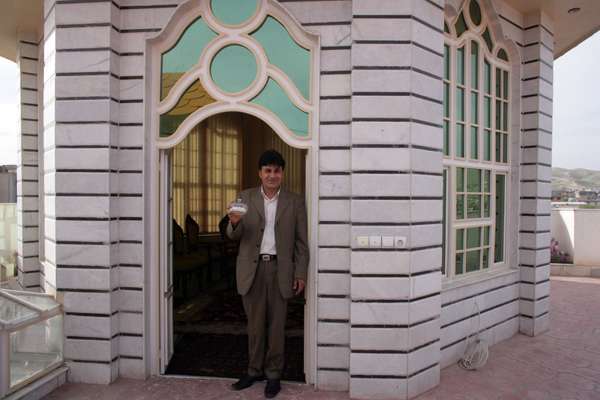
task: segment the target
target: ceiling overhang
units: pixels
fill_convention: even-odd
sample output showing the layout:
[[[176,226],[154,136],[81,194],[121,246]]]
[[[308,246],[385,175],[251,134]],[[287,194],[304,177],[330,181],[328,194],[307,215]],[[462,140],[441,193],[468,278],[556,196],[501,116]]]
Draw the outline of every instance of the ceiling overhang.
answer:
[[[0,13],[0,56],[15,62],[17,53],[17,40],[20,35],[26,35],[26,37],[39,38],[42,28],[42,18],[43,0],[1,0],[2,2]]]

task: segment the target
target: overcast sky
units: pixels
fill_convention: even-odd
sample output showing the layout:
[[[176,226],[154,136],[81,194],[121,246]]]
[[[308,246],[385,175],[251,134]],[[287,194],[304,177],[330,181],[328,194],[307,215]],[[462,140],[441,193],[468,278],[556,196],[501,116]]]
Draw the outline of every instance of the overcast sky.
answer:
[[[558,167],[573,168],[584,168],[600,170],[600,75],[598,68],[600,57],[600,31],[560,58],[554,61],[553,165]],[[17,73],[15,64],[0,57],[0,164],[16,164],[17,84]]]

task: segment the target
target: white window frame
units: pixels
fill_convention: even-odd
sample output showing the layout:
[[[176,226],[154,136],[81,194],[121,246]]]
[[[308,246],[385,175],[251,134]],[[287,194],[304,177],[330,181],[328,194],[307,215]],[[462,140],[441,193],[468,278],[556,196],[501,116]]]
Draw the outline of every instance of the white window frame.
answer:
[[[449,48],[450,80],[443,78],[443,82],[450,82],[448,98],[450,102],[449,117],[443,119],[449,122],[448,155],[443,155],[443,166],[447,173],[447,196],[446,205],[448,209],[446,231],[442,234],[446,244],[445,249],[444,282],[453,281],[480,275],[510,266],[509,256],[511,249],[508,234],[514,231],[513,226],[508,224],[511,213],[511,163],[514,151],[511,147],[512,95],[511,77],[514,73],[509,62],[499,59],[496,55],[503,46],[499,45],[491,29],[490,21],[482,10],[482,21],[478,27],[472,22],[468,10],[470,1],[466,0],[454,19],[444,21],[451,33],[444,33],[444,42]],[[468,219],[465,212],[464,219],[456,219],[456,171],[458,167],[490,170],[490,218]],[[456,230],[461,229],[490,226],[490,240],[489,267],[472,272],[456,274]],[[456,103],[457,81],[456,73],[457,51],[459,47],[464,47],[464,85],[458,85],[464,88],[464,157],[458,157],[456,149]],[[474,40],[479,45],[478,62],[478,106],[478,114],[476,124],[478,128],[478,159],[471,159],[471,56],[471,44]],[[496,193],[496,174],[505,175],[504,212],[504,235],[503,258],[501,262],[495,263]],[[496,127],[496,110],[495,103],[497,96],[495,86],[496,68],[508,72],[508,102],[507,131],[502,131]],[[491,74],[491,92],[490,161],[484,161],[484,105],[485,89],[484,64],[486,60],[490,64]],[[508,134],[507,139],[508,157],[506,163],[495,163],[495,136],[497,131]],[[454,27],[455,21],[462,12],[468,27],[458,40]],[[494,45],[491,53],[481,35],[487,26]],[[483,201],[481,207],[483,216]],[[466,241],[464,254],[466,255]]]

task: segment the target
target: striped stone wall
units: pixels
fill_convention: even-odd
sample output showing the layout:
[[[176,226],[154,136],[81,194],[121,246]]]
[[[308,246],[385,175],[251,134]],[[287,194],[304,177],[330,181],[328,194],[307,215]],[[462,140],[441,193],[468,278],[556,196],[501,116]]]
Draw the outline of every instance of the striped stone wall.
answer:
[[[351,244],[351,335],[350,396],[360,398],[408,398],[436,385],[439,378],[442,204],[442,98],[443,2],[418,0],[400,2],[390,1],[355,0],[353,4],[352,45]],[[362,248],[355,239],[363,235],[403,236],[407,239],[405,248]]]
[[[546,15],[538,14],[525,16],[523,57],[522,94],[522,124],[521,201],[519,243],[520,268],[521,276],[520,332],[534,336],[549,329],[549,314],[551,214],[551,194],[552,116],[553,45],[552,22]]]
[[[40,91],[38,77],[40,69],[38,38],[34,35],[20,35],[17,47],[17,65],[19,72],[19,90],[18,103],[19,123],[17,147],[17,254],[18,281],[22,289],[40,291],[39,236],[39,188],[38,147],[39,95]]]

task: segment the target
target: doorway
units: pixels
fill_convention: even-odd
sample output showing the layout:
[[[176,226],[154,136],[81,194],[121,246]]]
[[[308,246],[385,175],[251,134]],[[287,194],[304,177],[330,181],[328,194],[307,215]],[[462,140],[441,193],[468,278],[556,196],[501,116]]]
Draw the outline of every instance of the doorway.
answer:
[[[216,114],[204,120],[191,130],[184,140],[169,151],[169,220],[171,224],[170,256],[167,262],[172,278],[172,326],[167,331],[172,337],[173,354],[166,368],[165,374],[225,377],[238,377],[246,373],[247,359],[246,319],[240,298],[236,291],[235,266],[238,245],[224,236],[219,227],[227,206],[242,189],[258,186],[258,158],[263,151],[272,148],[280,152],[286,161],[283,184],[288,190],[304,195],[306,188],[306,151],[289,146],[266,124],[256,117],[237,112]],[[290,299],[286,324],[286,362],[282,379],[304,382],[304,328],[305,300],[303,296]]]

